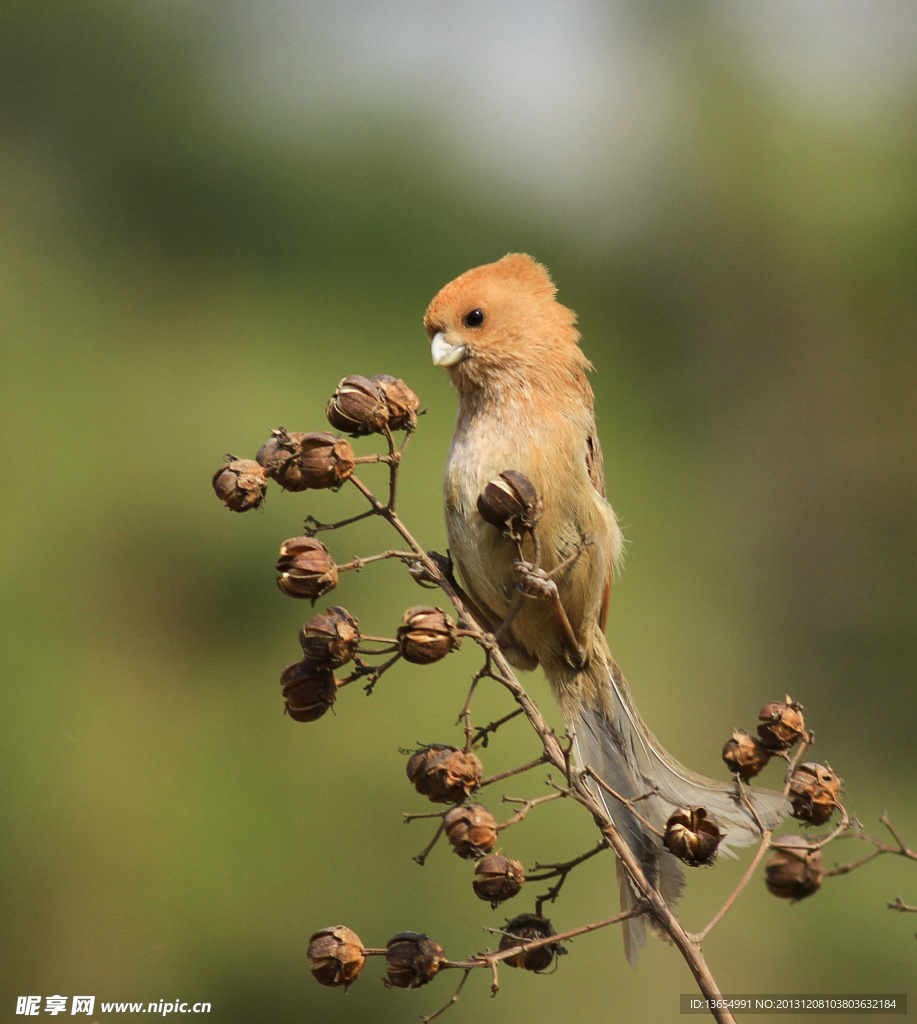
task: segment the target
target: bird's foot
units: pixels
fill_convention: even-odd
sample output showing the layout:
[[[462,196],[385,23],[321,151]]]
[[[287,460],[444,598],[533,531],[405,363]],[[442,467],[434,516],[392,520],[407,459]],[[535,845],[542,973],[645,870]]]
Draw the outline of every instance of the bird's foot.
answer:
[[[584,666],[585,658],[561,601],[556,583],[544,569],[525,561],[517,561],[513,564],[520,577],[520,582],[516,584],[516,589],[526,597],[551,601],[553,605],[564,633],[565,645],[565,656],[571,667],[578,669]]]

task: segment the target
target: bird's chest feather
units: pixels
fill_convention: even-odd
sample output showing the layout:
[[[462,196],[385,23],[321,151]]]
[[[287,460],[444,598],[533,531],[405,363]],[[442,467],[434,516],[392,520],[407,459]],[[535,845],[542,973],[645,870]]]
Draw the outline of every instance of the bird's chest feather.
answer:
[[[479,516],[476,502],[487,483],[508,469],[525,474],[544,499],[544,513],[537,529],[542,543],[543,567],[549,570],[569,556],[587,533],[595,539],[603,523],[595,515],[596,503],[604,505],[588,481],[586,429],[556,409],[533,417],[526,408],[512,407],[476,414],[460,413],[447,465],[444,493],[450,548],[466,584],[480,603],[500,615],[505,614],[515,596],[518,576],[513,564],[519,556],[517,546]],[[590,553],[569,577],[569,582],[587,572],[594,559]],[[525,558],[533,557],[530,542],[524,548]]]

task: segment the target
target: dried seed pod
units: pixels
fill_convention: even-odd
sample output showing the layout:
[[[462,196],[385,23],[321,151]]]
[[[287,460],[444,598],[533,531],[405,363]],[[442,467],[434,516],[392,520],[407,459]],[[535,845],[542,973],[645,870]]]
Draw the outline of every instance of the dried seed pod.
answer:
[[[371,380],[382,394],[387,404],[389,415],[388,425],[391,430],[413,430],[417,422],[417,412],[420,406],[420,401],[415,393],[401,379],[385,374],[375,375]]]
[[[789,779],[789,797],[792,807],[792,816],[813,825],[825,824],[838,806],[841,781],[830,767],[811,762],[800,765]]]
[[[356,653],[361,637],[358,621],[351,613],[341,607],[333,606],[325,612],[315,616],[301,628],[299,639],[306,659],[323,668],[336,669],[352,660]]]
[[[417,751],[409,760],[407,766],[407,776],[419,793],[434,802],[447,803],[460,803],[478,787],[484,773],[480,759],[473,753],[444,745],[434,744]]]
[[[348,986],[358,978],[365,964],[364,947],[359,937],[349,928],[342,926],[333,926],[320,930],[311,936],[308,952],[312,974],[320,984],[330,987]]]
[[[474,803],[468,806],[456,806],[446,813],[443,820],[446,836],[458,855],[465,859],[476,859],[490,853],[496,844],[498,836],[497,824],[493,815],[482,804]]]
[[[281,574],[277,581],[280,588],[287,596],[315,600],[335,587],[338,580],[337,568],[326,546],[313,537],[298,537],[287,540],[282,544],[276,567]]]
[[[792,834],[774,839],[774,847],[794,847],[798,849],[773,849],[771,859],[765,868],[765,882],[768,889],[775,896],[796,902],[813,894],[820,888],[823,876],[822,857],[820,850],[808,850],[806,840],[801,836]]]
[[[760,725],[756,728],[762,744],[769,749],[775,751],[785,751],[791,747],[806,736],[804,719],[801,713],[804,708],[787,696],[785,702],[772,702],[765,705],[759,713]]]
[[[742,730],[734,730],[731,739],[724,745],[722,757],[730,771],[737,775],[746,782],[753,777],[757,776],[770,760],[771,752],[757,739],[750,736]]]
[[[291,459],[298,449],[300,442],[306,435],[299,432],[289,432],[282,427],[271,430],[272,437],[260,447],[255,459],[263,468],[267,476],[276,479],[278,474],[282,473],[284,465]],[[296,490],[292,487],[287,489]]]
[[[518,916],[508,921],[499,945],[499,950],[504,951],[524,942],[548,938],[556,934],[551,922],[539,915],[527,913]],[[524,950],[506,959],[505,963],[509,966],[539,973],[549,968],[562,949],[557,942],[531,949]]]
[[[281,478],[277,478],[281,485],[291,490],[316,489],[329,489],[336,490],[352,475],[355,465],[353,448],[346,439],[327,432],[307,433],[302,439],[297,451],[284,467],[284,477],[292,480],[296,486],[288,486]]]
[[[368,378],[358,375],[352,375],[342,379],[330,400],[326,410],[326,415],[332,426],[353,436],[362,436],[381,432],[388,426],[391,416],[386,398],[376,383]]]
[[[521,862],[501,855],[489,855],[478,861],[475,867],[475,878],[472,883],[473,890],[479,898],[490,903],[493,908],[518,894],[525,882],[525,871]]]
[[[333,705],[337,698],[338,682],[330,670],[317,667],[314,663],[306,659],[287,666],[281,676],[282,693],[285,701],[285,711],[296,722],[312,722],[323,716]]]
[[[251,460],[235,459],[230,457],[227,463],[213,476],[212,483],[215,492],[220,500],[232,511],[242,512],[261,507],[265,497],[267,486],[264,470],[258,463]]]
[[[709,816],[703,807],[682,808],[674,812],[667,821],[663,842],[666,848],[677,857],[690,866],[700,866],[712,863],[719,844],[724,836],[714,818]]]
[[[439,660],[458,648],[460,644],[455,622],[440,609],[426,606],[414,606],[404,613],[402,623],[397,632],[397,638],[401,655],[409,662],[417,664],[430,664]]]
[[[439,971],[446,959],[442,947],[424,934],[409,931],[396,934],[388,941],[386,954],[387,976],[385,984],[389,987],[395,987],[408,989],[419,987],[428,983]]]
[[[537,493],[532,483],[522,474],[512,470],[508,470],[487,484],[477,501],[478,512],[485,521],[509,534],[516,535],[533,530],[543,511],[543,500]]]

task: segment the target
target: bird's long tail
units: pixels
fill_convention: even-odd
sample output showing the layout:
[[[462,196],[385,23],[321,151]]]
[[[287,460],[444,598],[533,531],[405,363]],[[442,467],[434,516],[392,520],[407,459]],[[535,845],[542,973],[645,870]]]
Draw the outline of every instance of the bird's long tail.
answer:
[[[725,834],[722,847],[751,845],[762,834],[758,822],[766,829],[773,829],[788,813],[783,795],[762,789],[747,793],[756,814],[752,814],[738,795],[736,784],[712,781],[682,766],[666,751],[644,723],[631,698],[627,684],[603,639],[598,651],[574,682],[578,695],[573,707],[564,701],[576,738],[576,750],[581,766],[592,768],[611,789],[627,799],[641,798],[635,808],[654,829],[650,829],[629,807],[596,786],[607,812],[640,863],[650,883],[655,886],[673,911],[685,881],[680,861],[663,847],[660,835],[674,810],[686,807],[704,807]],[[645,943],[645,919],[637,916],[622,923],[627,960],[634,966],[640,949]],[[618,865],[622,910],[633,909],[638,897],[624,869]]]

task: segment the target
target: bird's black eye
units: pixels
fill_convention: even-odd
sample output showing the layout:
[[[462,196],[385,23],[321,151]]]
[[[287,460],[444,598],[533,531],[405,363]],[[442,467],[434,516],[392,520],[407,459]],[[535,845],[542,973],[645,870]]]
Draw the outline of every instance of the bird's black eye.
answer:
[[[484,322],[485,316],[483,310],[479,308],[475,308],[466,314],[463,320],[463,325],[468,328],[477,328]]]

